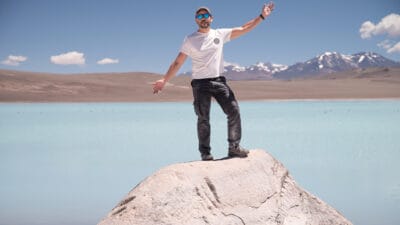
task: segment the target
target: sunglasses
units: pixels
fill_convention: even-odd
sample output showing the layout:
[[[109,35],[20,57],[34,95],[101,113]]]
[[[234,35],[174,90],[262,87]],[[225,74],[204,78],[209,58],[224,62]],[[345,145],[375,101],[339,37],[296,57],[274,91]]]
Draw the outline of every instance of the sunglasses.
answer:
[[[206,13],[202,14],[198,14],[196,15],[196,19],[200,20],[204,18],[207,19],[212,16],[210,15],[212,14]]]

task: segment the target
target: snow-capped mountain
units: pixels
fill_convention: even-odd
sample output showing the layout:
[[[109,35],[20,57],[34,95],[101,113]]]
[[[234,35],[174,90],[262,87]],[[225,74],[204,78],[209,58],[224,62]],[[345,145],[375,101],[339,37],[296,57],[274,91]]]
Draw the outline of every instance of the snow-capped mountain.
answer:
[[[288,67],[284,65],[267,63],[259,62],[253,65],[247,66],[249,67],[244,67],[237,64],[227,63],[227,61],[224,65],[225,70],[224,74],[228,79],[233,80],[248,80],[269,79],[273,79],[273,74],[277,72],[285,70]]]
[[[326,74],[330,73],[339,72],[355,69],[362,69],[372,67],[400,67],[400,63],[386,58],[376,53],[368,52],[361,52],[356,54],[350,55],[341,54],[336,52],[326,52],[304,62],[300,62],[290,66],[265,62],[261,62],[248,66],[241,66],[240,64],[224,62],[224,75],[230,80],[257,80],[280,79],[289,79],[301,77],[306,77]],[[185,73],[185,75],[191,75],[190,71]]]
[[[276,64],[266,63],[259,62],[246,68],[247,70],[252,71],[265,71],[265,72],[274,74],[274,73],[282,71],[287,69],[288,67],[289,66],[278,64]]]
[[[233,72],[242,72],[246,70],[246,68],[242,66],[239,65],[239,64],[227,62],[224,62],[224,72],[228,72],[226,71]]]
[[[382,56],[376,53],[367,52],[363,52],[351,55],[346,55],[334,52],[326,52],[305,62],[297,63],[289,67],[285,70],[274,74],[274,78],[283,79],[288,79],[292,78],[326,74],[331,73],[340,72],[353,69],[375,67],[391,67],[400,66],[400,63],[393,61]]]
[[[377,67],[395,67],[399,66],[400,62],[396,62],[386,58],[378,54],[369,52],[362,52],[360,53],[354,54],[352,55],[353,59],[353,61],[357,63],[360,68]]]

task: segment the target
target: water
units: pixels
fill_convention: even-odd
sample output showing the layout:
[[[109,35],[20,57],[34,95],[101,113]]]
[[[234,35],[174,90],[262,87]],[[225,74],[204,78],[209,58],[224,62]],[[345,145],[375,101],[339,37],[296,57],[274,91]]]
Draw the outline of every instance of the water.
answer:
[[[195,129],[195,116],[190,103],[142,103],[124,104],[105,103],[101,104],[0,104],[0,224],[27,225],[50,225],[95,224],[113,208],[126,193],[144,178],[164,166],[174,163],[199,159]],[[243,129],[243,146],[250,148],[263,148],[283,163],[301,186],[336,208],[355,224],[369,225],[400,224],[400,164],[400,101],[296,101],[292,102],[241,102]],[[227,152],[226,133],[226,119],[219,107],[213,103],[211,119],[213,155],[218,158],[225,157]]]

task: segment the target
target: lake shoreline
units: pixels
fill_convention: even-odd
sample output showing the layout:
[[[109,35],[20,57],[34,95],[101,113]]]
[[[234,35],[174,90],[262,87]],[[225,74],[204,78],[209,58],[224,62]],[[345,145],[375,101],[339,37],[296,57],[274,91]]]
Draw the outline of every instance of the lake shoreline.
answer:
[[[259,103],[266,102],[358,102],[381,101],[400,101],[400,98],[314,98],[304,99],[300,98],[286,99],[246,99],[245,100],[237,99],[239,103],[246,103],[261,102]],[[178,103],[187,103],[191,104],[193,102],[185,99],[180,101],[9,101],[11,102],[5,101],[0,101],[0,105],[9,104],[128,104],[133,103],[131,104],[137,103],[144,104],[148,103],[149,104],[154,104],[161,103],[159,104]],[[215,102],[214,98],[211,100]]]

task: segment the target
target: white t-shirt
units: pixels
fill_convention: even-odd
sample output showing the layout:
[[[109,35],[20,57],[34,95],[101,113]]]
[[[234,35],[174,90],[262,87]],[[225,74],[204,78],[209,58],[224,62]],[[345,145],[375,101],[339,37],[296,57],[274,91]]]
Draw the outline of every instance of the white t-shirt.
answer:
[[[192,78],[195,79],[214,78],[220,76],[220,73],[224,72],[223,53],[223,45],[230,40],[232,29],[212,29],[207,33],[195,32],[185,38],[180,51],[185,54],[192,58]]]

